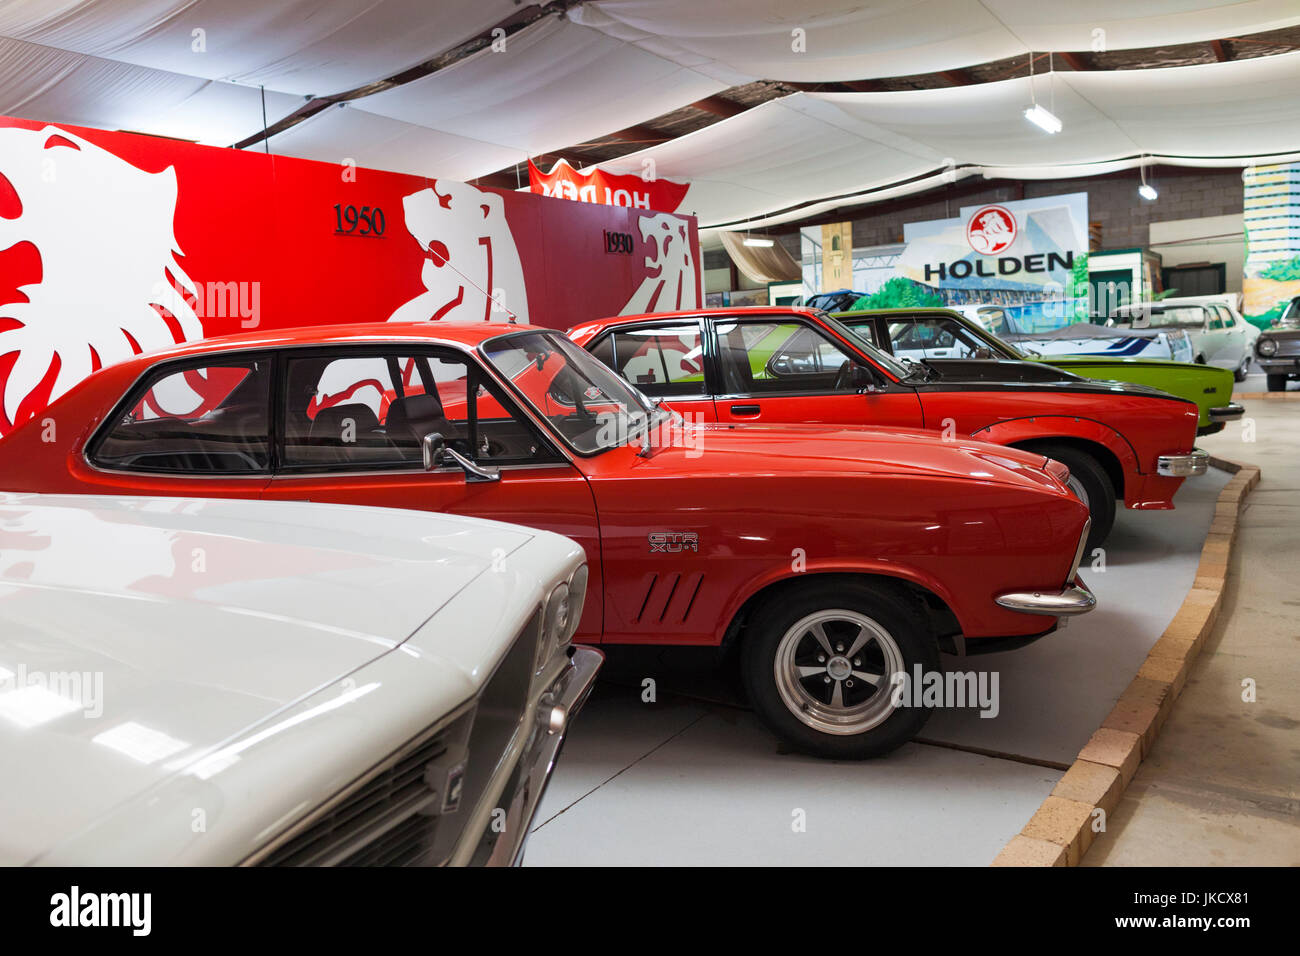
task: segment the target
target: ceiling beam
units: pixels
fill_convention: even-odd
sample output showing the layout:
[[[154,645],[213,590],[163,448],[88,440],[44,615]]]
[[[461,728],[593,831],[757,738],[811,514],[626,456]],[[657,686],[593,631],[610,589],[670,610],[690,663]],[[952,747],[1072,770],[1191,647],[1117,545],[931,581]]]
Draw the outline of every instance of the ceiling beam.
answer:
[[[1218,62],[1226,62],[1233,59],[1226,49],[1223,41],[1219,39],[1211,40],[1209,44]]]
[[[669,134],[643,124],[639,124],[610,133],[606,138],[611,138],[626,142],[650,145],[660,143],[672,138]]]
[[[1084,53],[1068,51],[1063,51],[1058,54],[1073,71],[1080,72],[1090,71],[1094,69],[1093,65],[1089,61]]]
[[[843,81],[842,85],[855,92],[879,92],[887,89],[884,83],[876,79]]]
[[[718,96],[711,96],[688,104],[694,108],[724,118],[729,118],[747,110],[749,107],[731,100]]]
[[[974,83],[974,78],[967,70],[958,68],[939,71],[942,76],[953,86],[966,86]]]

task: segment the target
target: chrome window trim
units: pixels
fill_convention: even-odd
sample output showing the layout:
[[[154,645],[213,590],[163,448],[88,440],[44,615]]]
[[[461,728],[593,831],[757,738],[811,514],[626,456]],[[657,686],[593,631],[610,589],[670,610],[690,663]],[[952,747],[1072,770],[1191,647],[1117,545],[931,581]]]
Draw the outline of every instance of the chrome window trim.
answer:
[[[230,474],[149,471],[111,468],[97,464],[88,451],[99,442],[102,433],[111,427],[115,412],[155,371],[175,365],[181,368],[197,367],[219,355],[228,361],[247,355],[273,354],[273,360],[297,350],[334,349],[346,350],[403,347],[442,347],[465,354],[467,362],[473,361],[482,374],[490,378],[514,401],[517,408],[549,442],[562,461],[537,464],[518,463],[518,467],[538,467],[567,464],[576,468],[577,464],[566,442],[558,440],[549,424],[534,414],[527,402],[521,402],[510,386],[479,351],[482,345],[512,333],[508,332],[485,340],[474,347],[448,340],[423,338],[366,340],[317,344],[277,344],[255,345],[226,352],[215,350],[165,359],[148,366],[131,382],[101,421],[93,426],[90,435],[78,450],[77,455],[84,465],[96,473],[163,479],[213,479],[227,481],[259,479],[267,483],[287,473],[270,468],[254,473]],[[277,396],[273,394],[269,410],[274,421],[278,410],[272,406]],[[298,474],[352,474],[339,472],[302,472]],[[382,472],[362,470],[359,474],[378,474]],[[408,474],[408,469],[396,469],[393,473]],[[520,328],[517,332],[534,331]]]

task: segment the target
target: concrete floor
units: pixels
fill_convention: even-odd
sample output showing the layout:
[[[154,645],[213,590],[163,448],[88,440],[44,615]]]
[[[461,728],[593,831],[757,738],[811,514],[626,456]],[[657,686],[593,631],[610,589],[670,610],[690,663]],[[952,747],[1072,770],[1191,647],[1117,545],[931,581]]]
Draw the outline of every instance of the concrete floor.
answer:
[[[1108,825],[1084,858],[1083,865],[1300,865],[1300,570],[1300,405],[1246,400],[1246,420],[1200,441],[1203,448],[1226,458],[1260,465],[1263,474],[1241,517],[1218,624],[1192,670],[1183,693]],[[1244,678],[1256,681],[1256,702],[1242,701]],[[1253,423],[1255,442],[1243,441]]]
[[[1122,512],[1106,546],[1105,571],[1084,574],[1099,598],[1099,609],[1026,649],[967,660],[947,659],[945,665],[999,674],[999,716],[988,720],[972,710],[939,711],[920,738],[884,759],[857,763],[823,761],[786,753],[742,704],[728,675],[717,671],[703,652],[613,648],[596,693],[576,722],[529,839],[527,865],[652,865],[659,864],[986,865],[1029,819],[1123,690],[1189,590],[1218,493],[1229,476],[1215,470],[1180,489],[1175,513]],[[641,682],[649,676],[657,681],[657,701],[641,701]]]

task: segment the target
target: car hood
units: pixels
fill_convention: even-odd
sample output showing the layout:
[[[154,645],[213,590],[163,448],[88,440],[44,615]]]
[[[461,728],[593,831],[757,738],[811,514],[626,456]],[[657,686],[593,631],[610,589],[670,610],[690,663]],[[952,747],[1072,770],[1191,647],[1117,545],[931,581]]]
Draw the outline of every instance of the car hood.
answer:
[[[926,359],[925,364],[930,366],[942,376],[942,380],[955,380],[975,382],[1014,382],[1018,383],[1067,382],[1075,383],[1085,380],[1070,372],[1042,362],[1004,359],[995,360],[941,359]]]
[[[1050,330],[1030,333],[1012,333],[999,336],[1006,341],[1014,343],[1031,343],[1037,341],[1067,341],[1112,340],[1130,338],[1154,338],[1169,329],[1153,328],[1140,328],[1136,329],[1126,326],[1104,326],[1091,323],[1080,322]]]
[[[1066,368],[1081,366],[1092,368],[1113,367],[1120,370],[1138,368],[1208,374],[1215,374],[1224,370],[1217,367],[1167,359],[1127,357],[1119,358],[1108,358],[1104,356],[1074,355],[1052,355],[1043,357],[1040,361],[1054,366]]]
[[[707,474],[720,477],[792,474],[801,476],[857,474],[898,475],[998,481],[1008,484],[1056,489],[1061,488],[1043,469],[1046,459],[1040,454],[965,438],[945,441],[938,433],[919,429],[859,427],[834,425],[746,423],[742,424],[685,424],[657,432],[661,440],[644,460],[663,472]]]
[[[294,503],[0,494],[0,762],[11,769],[0,797],[0,863],[23,863],[157,782],[188,767],[223,743],[390,651],[411,636],[439,608],[492,565],[493,553],[508,554],[531,540],[526,528],[388,510]]]
[[[1124,382],[1113,382],[1081,377],[1067,371],[1052,368],[1044,362],[995,362],[972,360],[925,360],[939,375],[930,381],[913,383],[921,392],[965,387],[977,390],[1005,385],[1021,393],[1040,391],[1118,395],[1133,395],[1157,398],[1171,398],[1168,394],[1150,386]],[[1045,370],[1045,374],[1037,376],[1023,366]]]

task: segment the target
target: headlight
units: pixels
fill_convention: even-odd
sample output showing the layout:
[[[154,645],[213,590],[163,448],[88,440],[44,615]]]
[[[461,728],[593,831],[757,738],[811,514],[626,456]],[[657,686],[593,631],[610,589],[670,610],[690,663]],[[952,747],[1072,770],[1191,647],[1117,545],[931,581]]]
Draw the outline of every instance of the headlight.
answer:
[[[1270,357],[1276,354],[1277,350],[1277,340],[1270,338],[1260,337],[1257,342],[1256,350],[1259,355],[1265,357]]]
[[[571,578],[568,583],[569,626],[560,643],[566,643],[572,639],[579,625],[585,604],[589,573],[588,565],[584,563],[580,565]]]
[[[546,648],[565,645],[571,640],[579,625],[585,598],[589,571],[585,562],[575,570],[568,581],[556,585],[548,597],[543,611],[543,633],[541,645]]]
[[[570,590],[567,583],[559,583],[552,591],[547,599],[543,616],[543,636],[542,643],[547,646],[563,643],[571,615],[570,608]]]

